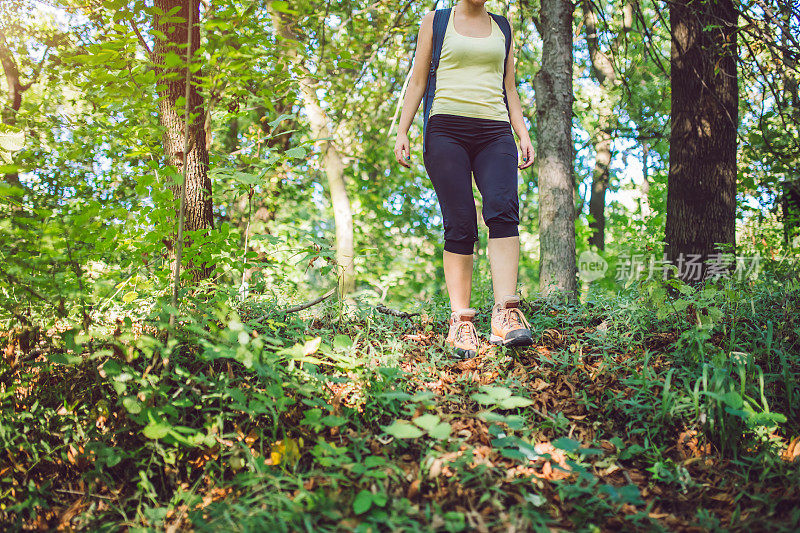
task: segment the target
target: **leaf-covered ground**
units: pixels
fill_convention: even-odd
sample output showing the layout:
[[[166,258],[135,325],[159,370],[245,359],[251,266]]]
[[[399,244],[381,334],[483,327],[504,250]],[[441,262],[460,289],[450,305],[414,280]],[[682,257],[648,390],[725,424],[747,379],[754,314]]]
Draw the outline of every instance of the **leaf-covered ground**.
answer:
[[[158,330],[125,319],[109,326],[105,337],[53,331],[22,351],[20,332],[7,332],[3,371],[0,473],[0,520],[11,529],[259,531],[394,530],[410,531],[651,530],[795,530],[800,522],[800,454],[797,407],[790,403],[799,368],[797,356],[785,355],[798,346],[796,297],[772,317],[722,315],[719,335],[691,329],[676,316],[659,323],[639,311],[603,305],[565,306],[537,299],[524,307],[535,329],[535,346],[521,351],[485,346],[474,360],[457,360],[443,346],[444,321],[424,315],[411,321],[363,309],[309,319],[244,309],[184,325],[185,336],[164,345]],[[737,362],[735,353],[746,353],[730,336],[750,326],[752,347],[769,338],[770,350],[750,349],[750,361]]]

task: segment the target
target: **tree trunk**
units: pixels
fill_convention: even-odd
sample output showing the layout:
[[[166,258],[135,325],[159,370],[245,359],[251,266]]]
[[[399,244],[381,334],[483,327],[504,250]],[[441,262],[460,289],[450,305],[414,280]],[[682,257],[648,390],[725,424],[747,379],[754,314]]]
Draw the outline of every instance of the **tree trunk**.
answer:
[[[594,231],[588,240],[589,245],[596,246],[599,250],[604,250],[605,236],[605,199],[610,177],[609,171],[612,154],[611,150],[612,142],[611,130],[608,126],[608,116],[601,116],[601,126],[595,137],[595,161],[589,205],[589,213],[593,219],[588,226]]]
[[[353,291],[355,287],[354,248],[354,233],[351,203],[347,193],[344,172],[345,167],[342,155],[331,140],[321,141],[322,165],[327,177],[333,209],[336,239],[336,257],[340,269],[339,288],[341,296]],[[330,120],[319,102],[314,87],[314,79],[299,57],[296,49],[291,45],[286,48],[287,52],[297,64],[302,74],[299,81],[305,110],[308,116],[313,135],[319,139],[331,138]],[[297,42],[297,38],[290,27],[285,14],[271,10],[272,19],[278,32],[284,39]]]
[[[641,216],[643,221],[647,220],[652,214],[649,197],[651,187],[649,173],[649,155],[650,147],[646,142],[642,142],[642,165],[643,179],[642,184],[639,190],[639,200]]]
[[[672,104],[666,227],[667,260],[678,268],[677,277],[691,283],[699,282],[709,274],[709,266],[724,266],[715,255],[715,242],[735,245],[736,169],[738,109],[737,63],[737,12],[731,0],[681,0],[670,4],[670,19],[672,36],[671,69]]]
[[[197,22],[199,18],[199,0],[155,0],[155,6],[166,13],[176,7],[180,8],[173,16],[184,18],[181,22],[168,21],[161,24],[161,17],[155,16],[154,29],[166,35],[166,39],[155,38],[153,53],[162,89],[159,93],[160,124],[164,127],[163,141],[168,163],[181,172],[186,161],[186,197],[184,231],[207,230],[212,227],[212,195],[211,182],[208,176],[209,159],[206,142],[204,101],[195,84],[190,82],[189,105],[189,145],[188,154],[184,155],[184,104],[177,105],[179,99],[184,100],[186,88],[186,69],[185,62],[189,9],[193,10],[192,45],[192,55],[199,49],[200,31]],[[213,269],[210,265],[192,267],[194,279],[206,278]],[[180,194],[180,186],[170,184],[170,188],[177,200]],[[181,60],[177,63],[171,54],[176,54]],[[162,66],[169,62],[171,67]],[[168,246],[172,252],[172,242]]]
[[[336,242],[336,251],[337,261],[341,270],[340,283],[340,295],[344,295],[354,290],[355,286],[354,255],[354,235],[352,211],[344,177],[344,163],[341,154],[331,141],[323,141],[321,148],[324,168],[328,181],[334,215]],[[311,79],[307,72],[303,69],[306,75],[300,81],[304,104],[315,138],[327,138],[331,136],[328,117],[318,102]]]
[[[784,234],[784,243],[787,249],[793,247],[794,243],[794,239],[797,235],[797,228],[800,227],[800,180],[796,178],[794,180],[788,179],[781,182],[780,187],[781,209]]]
[[[791,51],[791,44],[789,40],[792,30],[792,20],[793,10],[788,3],[780,6],[781,14],[780,18],[783,50],[782,55],[782,80],[783,88],[782,101],[780,106],[794,124],[800,124],[800,100],[798,96],[798,82],[792,73],[797,71],[797,61]],[[800,180],[797,169],[787,174],[780,184],[780,191],[782,218],[784,233],[784,243],[787,250],[793,247],[794,241],[800,227]]]
[[[598,31],[598,19],[592,0],[583,0],[583,17],[588,49],[592,65],[592,75],[601,87],[601,102],[597,109],[598,117],[598,129],[594,135],[595,161],[589,206],[589,213],[593,219],[589,227],[594,230],[588,243],[603,251],[605,242],[605,200],[610,178],[610,166],[612,155],[612,143],[616,120],[614,109],[617,98],[615,87],[618,83],[612,60],[620,44],[632,26],[632,7],[630,3],[625,4],[622,11],[622,30],[613,43],[611,49],[604,52],[600,50]]]
[[[572,36],[572,22],[573,4],[567,0],[542,0],[539,20],[537,26],[543,41],[542,66],[533,79],[537,105],[539,176],[540,274],[540,290],[544,296],[556,292],[563,292],[572,300],[577,298],[577,275],[575,251],[573,158],[574,158],[571,132],[573,95],[572,71],[573,67]]]
[[[22,95],[32,84],[22,85],[19,70],[16,62],[6,42],[5,34],[0,30],[0,63],[4,71],[8,92],[8,104],[3,106],[2,115],[2,123],[6,125],[15,126],[17,115],[22,103]],[[5,173],[5,179],[8,184],[24,191],[26,190],[20,181],[19,176],[17,172]],[[21,211],[21,207],[15,207],[14,211],[18,213]]]

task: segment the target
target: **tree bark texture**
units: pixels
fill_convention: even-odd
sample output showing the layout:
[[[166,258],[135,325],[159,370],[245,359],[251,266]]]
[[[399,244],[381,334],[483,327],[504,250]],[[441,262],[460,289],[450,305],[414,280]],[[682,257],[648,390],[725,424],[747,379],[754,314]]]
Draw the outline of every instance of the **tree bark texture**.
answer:
[[[346,188],[344,173],[345,166],[343,157],[332,140],[324,140],[320,146],[323,167],[327,178],[333,208],[336,242],[336,256],[340,271],[339,284],[340,295],[344,295],[353,291],[355,287],[354,248],[354,234],[352,208]],[[301,75],[299,81],[304,106],[314,137],[321,139],[329,139],[332,135],[329,118],[320,104],[315,91],[315,80],[302,61],[294,46],[287,46],[287,52],[296,63]],[[291,28],[285,14],[271,10],[272,19],[279,35],[287,40],[297,42],[298,40]]]
[[[670,3],[671,47],[671,128],[667,201],[666,246],[667,260],[679,269],[677,277],[688,282],[698,282],[707,276],[709,264],[717,262],[715,243],[727,243],[735,246],[736,168],[738,112],[737,59],[737,12],[731,0],[681,0]],[[687,262],[700,264],[688,269]]]
[[[5,75],[8,93],[8,104],[2,108],[2,123],[6,125],[15,125],[17,116],[22,104],[22,96],[25,91],[31,87],[31,83],[26,84],[22,84],[18,67],[12,53],[7,44],[4,33],[0,30],[0,61]],[[5,180],[11,186],[25,190],[20,180],[17,172],[5,173]],[[15,209],[18,213],[21,209]]]
[[[783,50],[781,58],[783,62],[782,71],[782,78],[783,90],[781,106],[794,124],[800,124],[800,98],[798,94],[798,82],[792,73],[797,71],[797,62],[795,55],[791,53],[790,37],[792,33],[792,22],[793,10],[787,2],[781,6],[780,18]],[[780,191],[782,218],[784,233],[784,243],[788,250],[791,247],[800,227],[800,178],[798,174],[800,169],[796,169],[785,177],[780,184]]]
[[[784,243],[787,248],[793,247],[794,238],[798,235],[797,229],[800,228],[800,179],[795,178],[794,180],[785,180],[781,182],[780,190],[781,202],[781,210],[784,235]]]
[[[185,132],[183,99],[186,91],[186,68],[185,63],[189,9],[193,10],[192,41],[192,56],[199,47],[200,34],[199,27],[199,0],[155,0],[154,5],[166,13],[177,7],[181,8],[173,16],[183,18],[181,22],[168,20],[162,23],[157,15],[154,21],[155,34],[153,55],[160,81],[164,88],[159,93],[160,124],[164,127],[163,142],[168,163],[182,173],[184,162],[187,166],[185,189],[186,195],[184,230],[188,231],[209,229],[212,225],[212,193],[211,182],[208,176],[209,159],[206,142],[204,101],[195,84],[190,82],[189,111],[189,145],[188,154],[184,154],[184,136]],[[210,267],[192,269],[196,278],[206,277],[211,271]],[[176,54],[180,59],[180,63],[166,68],[168,54]],[[180,186],[170,185],[176,200],[180,194]]]
[[[544,296],[556,292],[564,292],[571,300],[577,298],[577,273],[575,251],[573,160],[574,156],[571,130],[573,97],[572,71],[573,67],[572,30],[573,4],[567,0],[542,0],[538,26],[543,42],[542,64],[534,79],[534,88],[537,105],[539,174],[540,276],[540,290]]]

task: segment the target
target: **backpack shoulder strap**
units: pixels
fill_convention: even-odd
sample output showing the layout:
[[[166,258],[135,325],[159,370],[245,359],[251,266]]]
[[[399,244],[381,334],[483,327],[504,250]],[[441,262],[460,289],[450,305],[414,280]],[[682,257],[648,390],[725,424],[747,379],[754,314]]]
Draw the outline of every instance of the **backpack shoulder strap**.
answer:
[[[435,11],[433,25],[433,42],[431,66],[431,72],[435,73],[438,66],[442,50],[444,39],[452,8],[448,8],[444,9],[438,9]]]
[[[504,36],[505,42],[505,48],[506,60],[507,60],[511,45],[511,31],[510,24],[506,17],[504,16],[492,13],[489,13],[498,25],[502,32]]]
[[[433,23],[432,51],[431,62],[424,99],[423,122],[423,152],[425,145],[425,133],[430,110],[434,99],[436,83],[436,75],[443,46],[444,39],[452,8],[438,9],[435,11]]]
[[[503,88],[504,100],[508,110],[508,104],[505,87],[505,79],[507,72],[507,63],[511,45],[511,28],[508,19],[504,16],[489,12],[489,14],[495,21],[498,25],[504,36],[505,42],[505,57],[503,73]]]

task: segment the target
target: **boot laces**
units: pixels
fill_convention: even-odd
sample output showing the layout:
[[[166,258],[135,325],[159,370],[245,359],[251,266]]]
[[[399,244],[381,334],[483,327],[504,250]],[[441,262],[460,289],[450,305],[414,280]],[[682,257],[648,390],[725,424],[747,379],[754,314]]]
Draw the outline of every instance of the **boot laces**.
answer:
[[[517,308],[507,308],[505,309],[500,309],[500,318],[502,326],[506,328],[518,329],[523,328],[529,329],[528,325],[521,310]]]
[[[472,322],[468,321],[460,321],[457,327],[456,334],[456,341],[471,341],[472,345],[477,347],[479,343],[478,340],[477,333]]]

